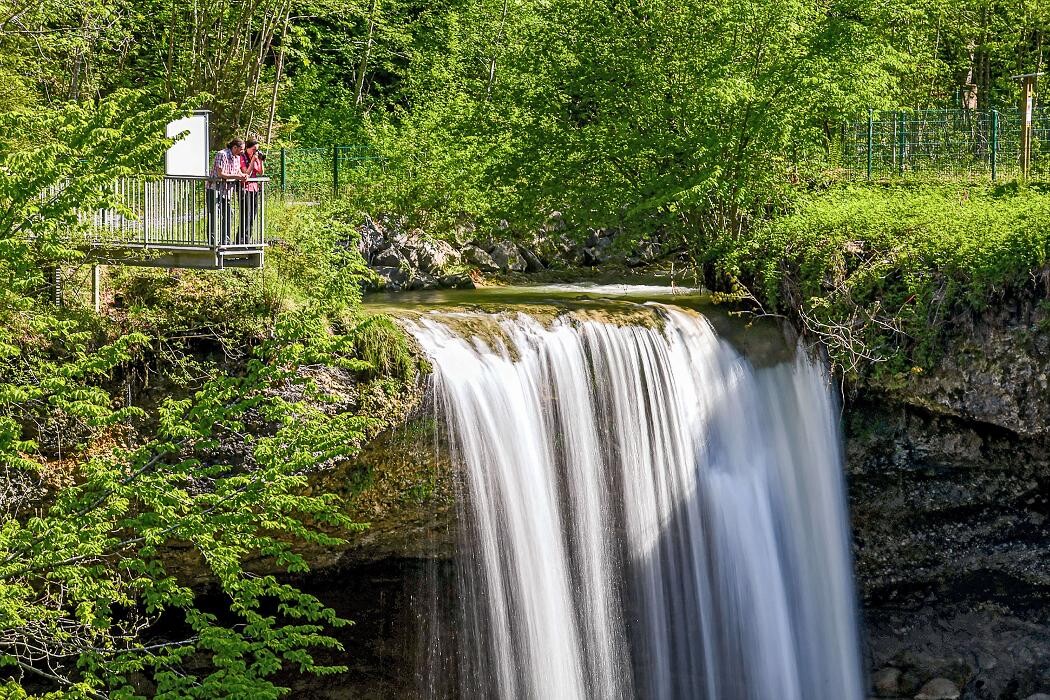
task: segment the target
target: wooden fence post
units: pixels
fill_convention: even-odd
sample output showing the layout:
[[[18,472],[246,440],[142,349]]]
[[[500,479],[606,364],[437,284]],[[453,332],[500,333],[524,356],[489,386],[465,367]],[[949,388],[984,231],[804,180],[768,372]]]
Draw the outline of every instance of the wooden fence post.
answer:
[[[905,173],[905,161],[907,144],[906,127],[906,112],[899,112],[899,128],[898,132],[899,148],[899,174],[903,177]]]
[[[991,131],[990,138],[990,150],[991,178],[993,183],[997,181],[997,167],[998,143],[999,121],[999,114],[998,110],[992,110],[990,117],[990,127]]]
[[[867,179],[870,183],[872,179],[873,155],[873,141],[874,133],[873,110],[869,109],[868,114],[867,141],[867,164],[866,162]]]

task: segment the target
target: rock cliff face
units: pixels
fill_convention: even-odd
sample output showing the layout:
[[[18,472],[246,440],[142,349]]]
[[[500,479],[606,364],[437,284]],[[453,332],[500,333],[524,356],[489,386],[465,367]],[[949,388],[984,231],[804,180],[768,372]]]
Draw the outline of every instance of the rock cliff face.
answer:
[[[1045,307],[1030,306],[1021,313],[990,315],[956,343],[936,368],[891,391],[863,387],[846,408],[845,431],[858,586],[865,615],[867,652],[874,678],[873,691],[880,697],[914,698],[924,694],[923,687],[936,678],[950,680],[958,694],[945,697],[1006,700],[1050,692],[1050,387],[1050,341]]]

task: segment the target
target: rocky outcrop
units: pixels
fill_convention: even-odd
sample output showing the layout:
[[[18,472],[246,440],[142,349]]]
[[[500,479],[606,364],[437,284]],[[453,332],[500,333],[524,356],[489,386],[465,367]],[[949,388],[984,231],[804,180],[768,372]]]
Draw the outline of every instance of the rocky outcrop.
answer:
[[[656,262],[672,251],[671,247],[655,235],[636,241],[617,229],[590,229],[582,234],[574,234],[569,231],[559,212],[554,212],[544,227],[533,235],[514,236],[505,225],[494,235],[481,234],[473,226],[457,228],[455,235],[456,244],[429,236],[419,229],[407,230],[397,221],[386,217],[377,221],[368,216],[359,228],[359,251],[374,275],[368,289],[391,291],[442,288],[472,288],[482,275],[515,275],[540,273],[552,270],[614,266],[621,268],[639,268]]]
[[[1005,313],[989,314],[970,331],[957,337],[948,352],[932,371],[912,376],[895,394],[905,404],[924,407],[934,412],[994,426],[1021,436],[1050,435],[1050,315],[1045,306],[1033,305],[1018,320]]]
[[[910,378],[906,386],[860,388],[845,409],[846,451],[858,586],[864,611],[866,647],[876,696],[906,698],[950,696],[974,700],[1023,700],[1036,693],[1050,693],[1050,391],[1046,384],[1050,361],[1045,309],[1033,304],[1026,313],[987,317],[960,336],[933,370]]]

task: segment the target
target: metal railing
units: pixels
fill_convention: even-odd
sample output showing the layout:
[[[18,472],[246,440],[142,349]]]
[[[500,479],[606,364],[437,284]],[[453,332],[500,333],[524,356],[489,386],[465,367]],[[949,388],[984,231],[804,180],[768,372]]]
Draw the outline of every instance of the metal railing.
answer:
[[[994,110],[946,109],[882,112],[870,112],[867,119],[846,123],[841,132],[841,167],[848,179],[861,180],[928,179],[988,179],[995,181],[1022,176],[1021,146],[1022,114],[1016,107]],[[1040,178],[1050,175],[1050,109],[1036,109],[1033,118],[1031,160],[1028,176]]]
[[[189,249],[258,249],[266,245],[266,188],[270,178],[252,178],[245,182],[225,181],[212,188],[207,177],[168,177],[161,179],[123,178],[114,183],[114,199],[117,206],[88,213],[90,227],[88,237],[91,244],[130,247]]]

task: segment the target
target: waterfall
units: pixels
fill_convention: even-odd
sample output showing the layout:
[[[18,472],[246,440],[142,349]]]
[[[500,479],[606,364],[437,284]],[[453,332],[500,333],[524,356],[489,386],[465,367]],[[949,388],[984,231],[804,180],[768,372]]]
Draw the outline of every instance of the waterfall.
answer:
[[[524,313],[439,312],[421,314],[404,324],[433,360],[435,391],[463,477],[461,612],[456,655],[460,696],[474,698],[706,698],[710,700],[856,700],[863,696],[835,405],[821,367],[800,352],[794,361],[759,369],[718,335],[702,315],[673,306],[649,303],[630,324],[583,310],[541,319]]]

